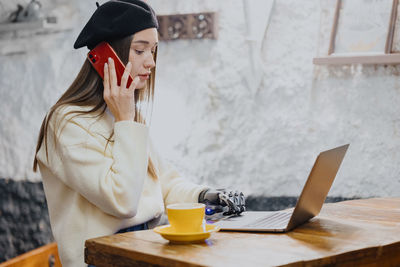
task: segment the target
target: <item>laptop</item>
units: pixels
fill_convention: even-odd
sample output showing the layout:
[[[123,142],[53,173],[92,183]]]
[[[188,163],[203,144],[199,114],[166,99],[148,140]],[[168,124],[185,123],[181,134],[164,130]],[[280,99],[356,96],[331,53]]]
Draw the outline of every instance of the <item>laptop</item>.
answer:
[[[233,216],[221,219],[215,222],[222,230],[229,231],[264,232],[287,232],[315,217],[320,211],[333,182],[347,150],[350,144],[348,144],[333,149],[321,152],[317,157],[299,198],[294,209],[278,211],[253,211],[244,212],[239,216]]]

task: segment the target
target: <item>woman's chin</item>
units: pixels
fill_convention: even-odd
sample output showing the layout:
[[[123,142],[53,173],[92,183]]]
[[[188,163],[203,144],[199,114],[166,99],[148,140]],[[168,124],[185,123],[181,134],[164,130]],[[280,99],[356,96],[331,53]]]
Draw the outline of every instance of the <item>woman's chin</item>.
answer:
[[[136,88],[137,89],[141,90],[146,88],[146,83],[144,80],[143,82],[141,81]]]

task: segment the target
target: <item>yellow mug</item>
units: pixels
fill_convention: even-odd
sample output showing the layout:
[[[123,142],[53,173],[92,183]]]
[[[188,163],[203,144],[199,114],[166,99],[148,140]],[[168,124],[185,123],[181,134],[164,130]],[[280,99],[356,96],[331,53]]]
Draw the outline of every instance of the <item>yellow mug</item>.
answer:
[[[178,233],[191,233],[204,231],[205,227],[205,223],[204,219],[205,213],[205,204],[199,203],[177,203],[173,204],[167,205],[167,213],[168,219],[172,229],[173,230]]]

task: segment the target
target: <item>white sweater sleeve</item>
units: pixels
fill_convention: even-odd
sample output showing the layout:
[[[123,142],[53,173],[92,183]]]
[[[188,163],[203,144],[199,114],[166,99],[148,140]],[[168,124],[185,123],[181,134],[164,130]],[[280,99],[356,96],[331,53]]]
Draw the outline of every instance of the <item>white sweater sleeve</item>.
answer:
[[[198,202],[198,197],[201,191],[210,187],[203,185],[198,185],[189,181],[181,176],[175,169],[171,164],[169,164],[163,160],[154,148],[152,143],[150,140],[150,145],[151,157],[157,166],[158,172],[158,176],[160,180],[163,198],[165,206],[169,204],[186,202],[187,203],[191,202],[196,203]]]
[[[130,218],[136,215],[140,197],[143,187],[144,181],[147,177],[148,159],[148,129],[145,125],[129,121],[116,122],[114,126],[114,144],[111,155],[106,155],[104,144],[94,137],[90,132],[86,123],[80,119],[70,118],[64,120],[57,131],[58,137],[54,147],[53,137],[55,132],[53,123],[49,123],[48,140],[48,149],[49,161],[41,159],[42,163],[54,173],[57,178],[61,180],[73,190],[78,192],[89,201],[106,213],[121,218]]]

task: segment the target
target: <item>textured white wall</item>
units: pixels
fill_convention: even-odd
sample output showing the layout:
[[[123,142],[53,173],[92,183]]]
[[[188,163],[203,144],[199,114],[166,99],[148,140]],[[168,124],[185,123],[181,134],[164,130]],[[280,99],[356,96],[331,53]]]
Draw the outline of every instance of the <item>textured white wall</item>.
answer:
[[[312,60],[317,54],[325,54],[328,34],[319,34],[330,27],[329,13],[325,7],[326,1],[276,0],[262,50],[262,84],[258,90],[248,87],[246,80],[250,66],[250,52],[246,37],[246,25],[242,0],[219,1],[149,0],[157,13],[164,14],[214,11],[219,13],[219,39],[215,40],[161,42],[159,49],[156,92],[151,130],[154,141],[163,156],[174,163],[179,170],[198,183],[205,183],[218,187],[227,186],[243,190],[247,194],[261,194],[271,196],[298,195],[317,154],[322,150],[347,143],[351,145],[329,195],[342,197],[398,196],[400,165],[399,143],[400,125],[400,93],[398,81],[399,66],[343,66],[338,67],[314,66]],[[30,171],[37,133],[44,113],[72,81],[81,65],[86,51],[71,49],[79,31],[94,9],[89,1],[76,1],[80,19],[73,31],[45,38],[49,44],[25,54],[0,55],[0,76],[1,110],[0,133],[0,177],[35,180],[41,179]],[[0,40],[0,46],[8,40]]]

